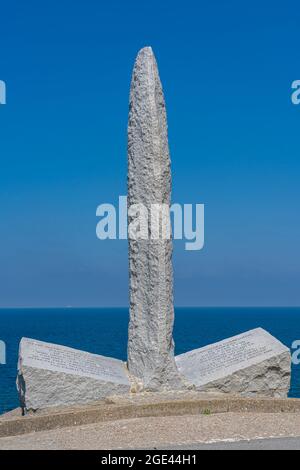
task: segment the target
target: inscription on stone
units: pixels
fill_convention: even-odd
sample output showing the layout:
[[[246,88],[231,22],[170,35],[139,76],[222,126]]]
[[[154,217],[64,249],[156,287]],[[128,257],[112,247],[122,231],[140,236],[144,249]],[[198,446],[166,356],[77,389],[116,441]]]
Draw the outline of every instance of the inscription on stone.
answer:
[[[45,369],[56,372],[60,372],[103,380],[128,383],[125,366],[121,361],[111,358],[92,354],[66,347],[27,339],[23,339],[23,365],[29,367],[40,369]]]
[[[177,366],[184,375],[196,385],[201,385],[232,374],[237,371],[259,363],[269,359],[281,353],[286,353],[288,349],[263,329],[259,328],[226,340],[203,348],[194,350],[176,357]]]

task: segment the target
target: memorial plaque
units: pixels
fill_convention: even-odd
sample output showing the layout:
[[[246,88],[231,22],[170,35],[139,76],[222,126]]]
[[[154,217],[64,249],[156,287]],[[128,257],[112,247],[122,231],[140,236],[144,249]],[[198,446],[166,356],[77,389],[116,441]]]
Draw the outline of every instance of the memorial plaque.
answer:
[[[82,351],[59,345],[23,338],[22,341],[22,365],[24,366],[75,375],[83,377],[89,377],[95,379],[127,384],[129,383],[127,374],[125,368],[125,364],[119,360]]]
[[[224,391],[230,393],[242,393],[251,395],[255,387],[255,392],[270,395],[276,394],[277,396],[286,395],[289,389],[291,361],[289,349],[263,329],[259,328],[214,344],[182,354],[176,357],[176,362],[179,370],[198,390],[205,390]],[[263,379],[268,377],[268,383]]]
[[[26,410],[35,410],[52,406],[59,406],[91,402],[99,400],[114,394],[129,393],[131,387],[125,363],[119,360],[89,353],[67,347],[24,338],[20,342],[17,386],[22,407]]]

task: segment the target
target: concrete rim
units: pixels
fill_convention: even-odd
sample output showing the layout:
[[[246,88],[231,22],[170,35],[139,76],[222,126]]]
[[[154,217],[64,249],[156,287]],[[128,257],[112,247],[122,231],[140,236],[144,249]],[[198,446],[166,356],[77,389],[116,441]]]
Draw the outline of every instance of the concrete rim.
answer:
[[[156,397],[146,397],[142,400],[128,399],[117,399],[108,400],[94,404],[56,409],[49,409],[42,412],[21,417],[10,413],[0,416],[0,438],[67,427],[84,425],[118,420],[151,417],[158,417],[209,414],[233,412],[238,413],[252,412],[265,413],[300,413],[300,399],[253,398],[228,397],[182,397],[175,399],[165,397],[160,400]]]

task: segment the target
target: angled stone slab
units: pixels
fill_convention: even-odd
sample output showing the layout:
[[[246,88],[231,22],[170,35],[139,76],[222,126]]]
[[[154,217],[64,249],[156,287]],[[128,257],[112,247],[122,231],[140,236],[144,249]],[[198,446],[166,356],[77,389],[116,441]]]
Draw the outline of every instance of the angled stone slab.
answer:
[[[25,338],[20,341],[17,384],[21,405],[24,410],[35,410],[48,407],[86,403],[99,400],[113,394],[126,393],[130,392],[130,383],[125,363],[119,360],[89,353],[67,347]]]
[[[258,328],[214,344],[182,354],[176,357],[176,362],[179,370],[196,389],[202,391],[230,393],[248,397],[255,396],[262,396],[283,398],[287,396],[290,388],[291,370],[291,359],[290,350],[265,330]]]

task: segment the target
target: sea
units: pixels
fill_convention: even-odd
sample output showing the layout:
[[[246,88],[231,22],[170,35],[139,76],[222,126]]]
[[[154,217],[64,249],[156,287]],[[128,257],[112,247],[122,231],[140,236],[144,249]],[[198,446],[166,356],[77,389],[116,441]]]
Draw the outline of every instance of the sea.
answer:
[[[16,408],[18,404],[18,398],[15,385],[18,350],[18,346],[21,338],[26,337],[63,345],[90,352],[126,360],[127,350],[128,309],[124,308],[32,309],[0,309],[0,340],[6,344],[6,364],[0,364],[0,414]],[[284,343],[294,354],[293,343],[298,340],[300,350],[300,308],[176,308],[174,334],[176,354],[207,345],[261,326]],[[292,370],[292,381],[290,393],[290,397],[300,397],[300,365],[294,364]]]

